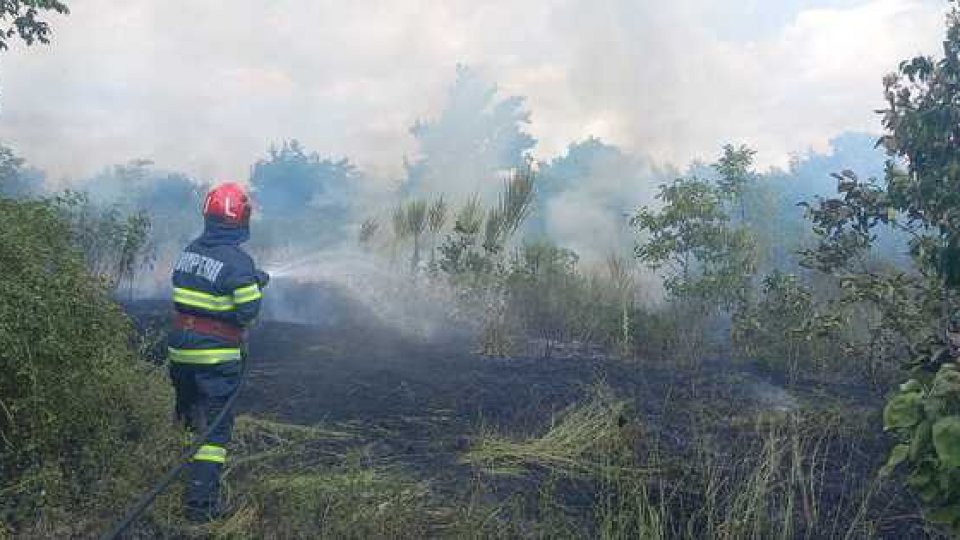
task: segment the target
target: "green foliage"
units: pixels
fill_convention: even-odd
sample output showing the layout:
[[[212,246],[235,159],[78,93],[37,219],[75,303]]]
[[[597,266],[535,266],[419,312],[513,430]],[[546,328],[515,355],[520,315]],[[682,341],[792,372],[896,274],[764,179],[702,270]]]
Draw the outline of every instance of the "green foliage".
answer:
[[[578,257],[575,253],[546,242],[525,243],[515,254],[510,263],[507,288],[511,297],[510,305],[514,307],[513,315],[523,321],[525,328],[548,340],[561,340],[567,337],[567,331],[570,326],[568,317],[576,310],[574,294],[582,285],[583,279],[577,272]]]
[[[822,199],[807,209],[820,240],[815,248],[804,253],[805,265],[840,278],[845,302],[860,302],[876,315],[871,323],[872,333],[894,336],[896,355],[913,367],[937,370],[931,382],[921,384],[926,378],[908,381],[889,401],[884,412],[885,427],[894,432],[900,442],[891,452],[887,470],[903,462],[910,466],[908,484],[915,489],[928,509],[927,516],[950,525],[954,533],[960,531],[960,515],[955,510],[960,492],[958,437],[960,387],[950,354],[938,353],[944,339],[939,330],[953,309],[950,291],[960,285],[957,263],[960,259],[960,161],[956,149],[960,94],[960,4],[951,1],[942,58],[918,57],[902,62],[897,71],[883,79],[887,106],[881,111],[885,132],[879,142],[890,156],[882,185],[874,180],[861,181],[852,170],[837,174],[839,198]],[[915,265],[915,272],[890,271],[873,264],[868,257],[880,227],[891,227],[911,236],[910,247]]]
[[[56,205],[44,202],[17,202],[0,199],[0,275],[5,293],[0,300],[0,490],[0,522],[17,527],[54,520],[59,510],[68,509],[87,518],[67,525],[79,531],[107,507],[112,511],[126,502],[131,488],[140,490],[144,471],[151,471],[157,450],[168,448],[167,403],[169,398],[165,378],[135,356],[129,344],[133,329],[117,305],[109,299],[107,282],[89,274],[80,253],[73,247],[71,230]]]
[[[258,232],[253,239],[252,245],[275,249],[279,246],[304,246],[323,247],[339,240],[350,217],[352,200],[361,174],[349,160],[321,157],[318,153],[309,151],[295,139],[269,149],[268,156],[257,161],[254,165],[250,180],[257,209],[262,217],[257,223]]]
[[[701,300],[707,306],[728,309],[745,300],[755,264],[752,238],[746,229],[731,226],[724,204],[724,194],[715,184],[694,178],[676,180],[673,184],[662,186],[657,198],[664,204],[658,212],[645,207],[640,209],[630,222],[642,234],[647,234],[648,238],[636,246],[636,256],[651,269],[665,271],[664,286],[673,297]]]
[[[36,196],[39,192],[43,176],[40,172],[26,168],[24,159],[16,155],[12,149],[0,144],[0,196],[12,198],[25,198],[31,196]]]
[[[960,416],[949,416],[937,420],[932,427],[932,438],[938,459],[944,468],[950,469],[960,467]]]
[[[910,221],[916,221],[936,230],[942,235],[952,239],[960,232],[960,215],[956,210],[960,205],[960,158],[956,154],[956,127],[960,118],[960,110],[957,106],[960,94],[956,81],[960,71],[960,12],[955,1],[948,15],[946,35],[943,48],[944,56],[939,61],[929,57],[916,57],[901,63],[897,73],[887,76],[884,81],[887,108],[882,111],[885,133],[880,142],[890,154],[903,160],[907,170],[901,170],[891,164],[887,173],[888,193],[894,207],[904,213]]]
[[[531,241],[511,249],[512,241],[531,212],[536,178],[531,168],[523,166],[510,174],[495,205],[485,208],[478,195],[471,196],[453,213],[442,196],[431,203],[424,199],[414,199],[402,202],[393,208],[390,246],[395,261],[400,251],[413,245],[412,261],[425,261],[424,246],[429,252],[431,278],[443,279],[454,288],[467,309],[482,315],[483,327],[482,351],[494,355],[505,355],[512,350],[512,338],[518,331],[526,337],[538,337],[544,356],[549,356],[559,342],[608,345],[625,354],[632,354],[639,312],[634,303],[636,290],[630,265],[623,259],[612,255],[608,263],[608,277],[580,271],[577,254],[547,241]],[[379,227],[377,220],[367,220],[360,229],[360,241],[369,246]],[[448,214],[452,214],[452,227],[447,231]],[[416,273],[420,263],[411,265]],[[436,242],[441,235],[446,235],[442,242]]]
[[[453,230],[439,247],[438,269],[451,276],[475,279],[501,271],[505,247],[527,216],[532,203],[535,177],[529,168],[514,170],[505,184],[496,206],[489,208],[485,213],[478,197],[474,195],[462,206],[456,217]]]
[[[664,273],[664,285],[668,293],[676,300],[695,300],[708,312],[716,309],[729,310],[745,304],[749,299],[751,284],[758,260],[755,235],[745,225],[732,223],[727,203],[733,200],[739,203],[741,223],[745,216],[744,195],[755,177],[751,170],[754,151],[744,146],[737,148],[727,145],[722,156],[713,166],[720,176],[716,183],[694,177],[677,179],[671,184],[661,185],[657,197],[663,205],[658,211],[643,206],[631,220],[631,225],[646,237],[635,248],[635,255],[650,268]]]
[[[439,256],[436,264],[440,271],[451,276],[475,275],[481,275],[489,273],[494,269],[494,265],[488,254],[481,246],[479,233],[484,222],[483,209],[478,197],[473,196],[461,207],[457,214],[452,231],[438,248]]]
[[[736,346],[744,357],[754,359],[770,370],[787,373],[794,381],[801,370],[823,369],[839,360],[836,346],[843,338],[842,333],[849,319],[849,313],[835,307],[824,310],[817,302],[811,290],[802,284],[797,276],[782,273],[775,271],[764,278],[757,301],[739,310],[734,318],[733,338]]]
[[[516,232],[529,215],[533,199],[535,180],[535,175],[528,165],[514,170],[509,178],[505,183],[502,191],[499,196],[496,212],[498,216],[498,225],[495,235],[490,239],[492,244],[502,247]]]
[[[507,308],[512,319],[526,332],[539,338],[544,346],[543,355],[551,357],[554,345],[563,343],[598,344],[627,356],[633,353],[637,329],[636,320],[650,316],[639,311],[634,302],[636,290],[631,269],[625,260],[611,256],[607,262],[607,273],[584,272],[579,269],[579,257],[571,250],[559,247],[549,242],[525,242],[506,264],[504,289],[507,297]]]
[[[891,452],[882,474],[889,475],[899,466],[906,464],[909,470],[906,482],[918,493],[926,508],[926,516],[933,521],[948,526],[954,534],[960,532],[960,514],[956,510],[960,502],[960,374],[954,364],[944,364],[934,376],[922,376],[921,380],[913,379],[901,385],[900,390],[888,401],[883,414],[884,428],[895,436],[898,442]]]
[[[428,225],[428,204],[426,200],[417,199],[402,203],[395,208],[393,215],[393,221],[394,235],[398,242],[407,239],[412,239],[413,248],[410,265],[412,270],[416,270],[420,261],[421,244],[423,235]]]
[[[100,213],[110,212],[124,217],[141,215],[148,216],[150,221],[149,242],[161,256],[175,257],[185,244],[193,239],[202,226],[201,206],[207,186],[179,173],[171,173],[155,169],[149,160],[137,159],[110,167],[79,185],[77,189],[85,194],[83,204]]]
[[[36,42],[49,43],[50,31],[49,24],[40,18],[44,12],[55,12],[61,14],[70,13],[66,3],[56,0],[0,0],[0,52],[8,49],[12,38],[19,38],[28,46]]]
[[[428,211],[428,227],[431,233],[438,234],[445,228],[449,206],[442,196],[441,196],[431,205]]]
[[[744,145],[738,147],[728,144],[723,147],[723,154],[713,166],[719,174],[717,185],[720,191],[740,204],[741,218],[744,217],[743,197],[747,189],[754,181],[754,175],[751,170],[756,151]]]
[[[52,200],[62,219],[68,224],[71,242],[82,254],[89,272],[103,279],[114,291],[125,284],[132,288],[137,270],[149,263],[153,252],[148,242],[151,222],[145,211],[125,215],[117,205],[103,207],[92,202],[86,193],[68,191]]]

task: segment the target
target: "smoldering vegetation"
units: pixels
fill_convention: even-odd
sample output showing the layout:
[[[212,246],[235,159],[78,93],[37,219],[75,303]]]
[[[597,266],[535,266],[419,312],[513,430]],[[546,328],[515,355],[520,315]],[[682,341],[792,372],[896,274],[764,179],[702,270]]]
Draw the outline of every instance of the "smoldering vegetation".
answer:
[[[879,409],[931,319],[908,295],[923,274],[909,254],[910,232],[877,220],[864,237],[831,236],[846,225],[829,220],[844,195],[873,185],[862,179],[890,174],[874,135],[839,134],[830,154],[800,153],[786,170],[757,171],[749,147],[720,144],[711,163],[662,164],[594,138],[572,143],[560,156],[534,160],[525,103],[461,67],[440,115],[411,127],[419,148],[397,182],[371,178],[344,157],[325,156],[294,141],[279,141],[252,165],[249,183],[257,204],[250,251],[272,275],[263,322],[253,333],[252,371],[226,477],[229,515],[204,529],[185,525],[174,488],[133,531],[141,537],[298,537],[907,538],[942,534],[902,483],[877,476],[889,450]],[[51,191],[42,174],[4,148],[0,155],[0,187],[10,227],[0,227],[10,254],[8,280],[30,282],[52,265],[61,265],[108,309],[92,315],[79,297],[64,306],[53,296],[31,305],[29,294],[0,311],[4,339],[16,345],[2,360],[15,378],[1,387],[0,536],[87,536],[102,529],[174,457],[177,435],[164,421],[169,393],[161,374],[169,261],[200,230],[199,199],[214,179],[193,178],[142,160],[113,166],[92,178],[74,179],[70,193]],[[146,396],[119,414],[94,415],[108,405],[68,390],[92,366],[99,369],[93,395]],[[855,263],[880,291],[858,289],[824,262],[830,256]],[[91,433],[99,446],[116,443],[109,460],[88,452]],[[24,306],[60,315],[28,325]],[[110,298],[121,301],[139,330],[135,332]],[[141,463],[130,462],[131,448],[151,449]],[[41,261],[35,268],[14,262],[25,255]],[[78,316],[102,323],[78,329]],[[81,351],[70,349],[82,333]]]

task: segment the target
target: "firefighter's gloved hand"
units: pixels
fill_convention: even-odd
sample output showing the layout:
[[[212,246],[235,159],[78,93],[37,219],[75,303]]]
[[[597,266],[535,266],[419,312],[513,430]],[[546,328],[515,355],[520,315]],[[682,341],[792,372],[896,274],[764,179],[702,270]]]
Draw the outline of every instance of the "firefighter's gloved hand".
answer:
[[[256,270],[256,279],[260,288],[263,288],[267,286],[270,280],[270,275],[266,271],[260,270]]]

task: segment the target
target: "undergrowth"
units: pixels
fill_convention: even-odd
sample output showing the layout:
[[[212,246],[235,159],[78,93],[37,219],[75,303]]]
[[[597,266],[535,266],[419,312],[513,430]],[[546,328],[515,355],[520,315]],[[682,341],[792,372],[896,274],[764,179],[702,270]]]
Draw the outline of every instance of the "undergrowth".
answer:
[[[121,509],[159,468],[161,456],[173,454],[175,436],[168,420],[169,386],[161,370],[140,361],[130,345],[133,327],[110,295],[111,284],[87,271],[82,254],[71,244],[71,234],[56,207],[49,203],[0,200],[0,281],[5,292],[0,297],[0,427],[0,528],[16,536],[72,536],[99,526],[99,521]]]

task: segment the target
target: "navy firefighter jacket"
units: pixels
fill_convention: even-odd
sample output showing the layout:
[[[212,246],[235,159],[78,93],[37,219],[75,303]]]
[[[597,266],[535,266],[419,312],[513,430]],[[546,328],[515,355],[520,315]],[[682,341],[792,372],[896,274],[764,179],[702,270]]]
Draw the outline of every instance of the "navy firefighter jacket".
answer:
[[[241,330],[252,322],[259,312],[262,297],[260,286],[262,273],[257,270],[251,257],[238,246],[249,239],[249,227],[230,227],[208,217],[202,235],[186,247],[175,264],[172,278],[174,306],[178,313],[217,321],[229,329]],[[199,332],[195,329],[179,329],[175,327],[168,336],[168,352],[171,363],[211,365],[239,359],[241,353],[238,341]]]

